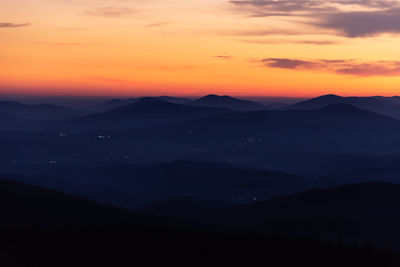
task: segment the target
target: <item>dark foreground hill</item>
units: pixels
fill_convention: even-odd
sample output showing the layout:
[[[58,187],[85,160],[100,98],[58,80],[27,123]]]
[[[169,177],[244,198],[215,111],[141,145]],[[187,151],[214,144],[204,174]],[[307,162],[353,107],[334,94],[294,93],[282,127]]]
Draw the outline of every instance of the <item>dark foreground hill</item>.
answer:
[[[96,225],[121,224],[135,220],[135,215],[125,211],[100,205],[85,199],[31,185],[4,180],[0,180],[0,210],[1,214],[0,229],[16,228],[21,229],[37,227],[44,228],[53,228],[71,226],[79,227],[82,226]]]
[[[290,174],[265,170],[253,170],[225,163],[215,163],[180,161],[140,166],[132,165],[115,165],[83,167],[82,166],[60,165],[50,166],[46,164],[33,164],[25,166],[15,165],[0,165],[0,173],[14,173],[14,175],[2,175],[9,179],[13,179],[83,196],[100,202],[133,209],[162,199],[178,197],[200,198],[221,201],[229,203],[248,203],[257,200],[264,200],[272,197],[301,192],[310,188],[314,185],[312,181],[302,177]]]
[[[0,254],[1,266],[8,267],[36,266],[40,267],[91,266],[152,266],[156,265],[193,266],[243,266],[263,264],[277,266],[289,266],[298,265],[314,267],[321,266],[335,267],[340,266],[377,266],[381,267],[398,266],[400,258],[396,253],[374,250],[369,246],[358,248],[351,248],[341,245],[329,245],[310,240],[293,240],[280,237],[268,237],[260,235],[238,234],[227,234],[191,229],[180,229],[178,225],[165,227],[161,226],[164,219],[158,217],[156,226],[149,226],[132,223],[126,223],[122,225],[106,224],[108,217],[121,213],[121,211],[101,206],[94,207],[83,200],[35,187],[20,184],[1,181],[2,203],[0,210],[2,217],[10,221],[29,218],[33,213],[43,220],[36,219],[39,228],[33,228],[25,223],[22,228],[11,230],[0,226]],[[60,228],[46,228],[49,220],[62,222],[66,219],[75,222],[74,227],[61,226]],[[84,219],[81,226],[78,221],[97,213],[93,219],[100,220],[95,226],[86,224]],[[17,212],[11,212],[13,206]],[[137,219],[143,215],[134,215]],[[59,208],[66,213],[58,212]],[[84,210],[90,214],[85,215]],[[97,212],[92,212],[93,207]]]
[[[400,221],[399,209],[400,195],[400,185],[381,183],[362,183],[324,190],[312,190],[301,194],[285,197],[276,198],[263,202],[248,206],[244,212],[246,215],[244,221],[255,228],[262,229],[274,228],[278,231],[283,231],[288,234],[295,234],[306,235],[313,234],[333,240],[339,238],[350,241],[372,241],[380,246],[400,248],[400,232],[398,228]]]
[[[393,248],[400,248],[400,231],[398,227],[400,220],[399,206],[400,200],[400,185],[381,183],[361,183],[330,189],[312,190],[299,194],[275,198],[269,200],[248,205],[237,208],[208,208],[208,213],[205,212],[207,206],[193,205],[195,209],[201,208],[200,216],[190,211],[191,207],[175,204],[170,207],[171,213],[180,218],[188,217],[193,220],[208,220],[243,227],[258,233],[277,234],[302,237],[313,236],[326,240],[334,241],[340,240],[346,243],[361,243],[370,241],[380,247]],[[153,214],[168,214],[168,206],[164,204],[161,209],[156,209],[150,206],[149,211]],[[177,206],[184,207],[177,211]]]

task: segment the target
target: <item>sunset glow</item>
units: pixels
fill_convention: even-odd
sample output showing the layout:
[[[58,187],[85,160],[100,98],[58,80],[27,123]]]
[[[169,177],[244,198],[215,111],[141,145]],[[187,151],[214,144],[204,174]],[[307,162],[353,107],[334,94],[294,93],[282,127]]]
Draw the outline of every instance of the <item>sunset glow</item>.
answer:
[[[2,1],[0,27],[0,94],[98,95],[116,95],[125,96],[148,95],[172,95],[195,96],[210,93],[228,94],[238,96],[293,96],[305,97],[331,93],[342,95],[399,95],[400,80],[400,0],[356,0],[350,2],[339,0],[270,1],[266,0],[36,0]]]

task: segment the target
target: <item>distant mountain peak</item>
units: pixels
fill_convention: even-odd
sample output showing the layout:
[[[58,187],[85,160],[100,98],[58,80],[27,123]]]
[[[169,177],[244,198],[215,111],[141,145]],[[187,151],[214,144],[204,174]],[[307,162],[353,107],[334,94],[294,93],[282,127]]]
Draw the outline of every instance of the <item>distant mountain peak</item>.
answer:
[[[290,106],[289,105],[289,109],[298,109],[302,110],[309,109],[320,109],[327,106],[335,104],[348,104],[353,106],[362,110],[367,110],[376,113],[388,116],[393,118],[400,119],[400,98],[396,96],[390,97],[377,96],[365,97],[343,97],[331,94],[328,94],[297,103]]]
[[[333,94],[325,94],[327,95],[322,95],[316,98],[334,98],[339,99],[343,98],[343,97]]]
[[[320,97],[329,97],[342,98],[341,96],[333,94],[328,94],[319,96]]]
[[[221,108],[211,107],[203,107],[174,103],[162,100],[157,97],[145,97],[137,100],[136,102],[125,105],[100,113],[88,115],[67,122],[62,126],[76,131],[91,129],[113,129],[111,130],[131,129],[145,127],[149,127],[174,122],[198,119],[217,114],[230,112],[230,110]]]
[[[201,98],[229,98],[233,99],[234,98],[227,95],[222,95],[211,94],[207,95]]]
[[[253,110],[262,110],[267,107],[262,104],[246,100],[236,98],[226,95],[222,95],[210,94],[190,102],[188,104],[196,106],[203,106],[218,107],[231,109],[236,110],[252,111]]]
[[[292,108],[317,108],[325,106],[342,102],[346,98],[333,94],[328,94],[326,95],[322,95],[318,97],[312,98],[292,105]]]
[[[215,101],[224,101],[231,100],[236,101],[234,100],[240,101],[244,101],[246,100],[242,100],[226,95],[222,95],[210,94],[208,95],[207,95],[198,99],[198,100]]]
[[[219,95],[213,94],[209,94],[203,97],[201,98],[214,97],[219,97]]]

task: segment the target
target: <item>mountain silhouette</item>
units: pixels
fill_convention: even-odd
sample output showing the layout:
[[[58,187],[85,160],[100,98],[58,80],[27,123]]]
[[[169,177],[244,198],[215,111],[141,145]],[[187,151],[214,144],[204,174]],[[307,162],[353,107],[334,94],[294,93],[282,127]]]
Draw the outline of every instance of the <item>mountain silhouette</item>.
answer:
[[[397,253],[376,251],[369,246],[361,248],[324,244],[310,240],[299,240],[280,237],[270,237],[259,234],[255,235],[239,231],[234,228],[220,228],[221,226],[185,221],[162,217],[155,217],[129,212],[92,203],[86,200],[45,189],[29,185],[0,180],[0,210],[2,217],[0,228],[1,237],[0,241],[2,266],[9,267],[36,266],[47,267],[76,266],[133,266],[138,264],[161,265],[168,261],[178,266],[187,266],[188,262],[196,261],[195,265],[220,266],[226,264],[233,266],[255,265],[268,257],[268,263],[278,266],[292,266],[299,264],[315,267],[320,266],[322,261],[326,267],[343,266],[356,266],[360,264],[367,267],[378,266],[386,267],[397,266],[400,261]]]
[[[235,110],[249,111],[254,110],[263,110],[268,108],[261,104],[247,100],[243,100],[224,95],[224,96],[213,95],[211,94],[195,100],[188,102],[187,104],[195,106],[200,106],[217,107],[230,109]]]
[[[103,110],[104,111],[109,110],[120,107],[122,106],[131,104],[137,101],[139,99],[133,98],[125,99],[113,98],[115,99],[108,100],[95,107],[99,110]]]
[[[133,129],[133,128],[150,126],[172,122],[186,120],[196,119],[210,115],[221,113],[231,112],[227,109],[208,107],[196,107],[173,103],[149,97],[147,98],[142,98],[132,104],[126,105],[101,113],[86,116],[61,123],[61,128],[64,127],[74,131],[78,130],[99,129]]]
[[[367,220],[373,220],[373,216],[382,221],[400,220],[400,215],[397,211],[397,204],[400,199],[400,185],[387,183],[360,183],[356,184],[346,185],[330,189],[314,189],[298,194],[273,198],[269,200],[255,203],[247,206],[249,210],[258,220],[262,220],[275,217],[287,218],[290,217],[298,219],[307,217],[311,218],[316,216],[325,217],[350,218],[362,221]]]
[[[397,226],[400,221],[400,216],[398,212],[398,204],[400,200],[400,185],[385,183],[360,183],[329,189],[316,189],[293,195],[279,197],[238,207],[208,207],[204,205],[200,206],[197,201],[180,199],[180,203],[166,201],[159,204],[162,209],[153,206],[146,210],[151,214],[170,214],[174,217],[193,220],[201,220],[215,223],[239,226],[258,233],[303,237],[317,236],[322,239],[331,241],[340,240],[349,244],[356,243],[361,244],[367,241],[371,241],[379,247],[392,248],[400,248],[400,231]],[[190,204],[198,213],[190,211]]]
[[[344,104],[338,104],[315,110],[260,111],[246,112],[228,112],[224,109],[188,106],[149,99],[124,107],[112,111],[63,122],[53,126],[58,132],[42,132],[38,135],[27,132],[0,132],[1,137],[0,142],[3,152],[0,156],[3,162],[12,162],[18,160],[49,162],[54,160],[74,163],[78,161],[103,163],[110,162],[141,164],[173,161],[179,159],[195,161],[221,161],[270,169],[285,170],[277,167],[287,164],[275,160],[276,166],[264,164],[268,158],[290,155],[321,154],[327,155],[338,154],[395,154],[400,152],[400,121],[383,115]],[[67,132],[67,137],[60,137],[59,132]],[[68,134],[68,131],[82,131],[78,134]],[[210,112],[222,112],[209,116],[204,114]]]
[[[253,170],[225,163],[214,163],[183,161],[139,166],[131,165],[112,165],[92,167],[55,166],[49,169],[47,165],[41,168],[36,165],[9,169],[7,173],[15,173],[9,178],[22,182],[34,184],[53,189],[83,196],[106,204],[133,209],[167,198],[184,197],[196,199],[206,199],[240,204],[247,203],[282,195],[301,192],[312,187],[312,181],[302,177],[286,173],[263,170]]]
[[[134,99],[113,99],[106,102],[103,98],[63,99],[54,98],[52,103],[68,103],[78,110],[52,105],[27,105],[15,102],[0,102],[0,254],[1,267],[34,266],[147,266],[182,263],[186,265],[250,266],[265,263],[274,266],[399,266],[400,232],[400,215],[398,205],[400,199],[400,121],[393,115],[400,104],[400,97],[381,97],[355,98],[327,95],[294,105],[287,109],[268,110],[256,103],[224,96],[211,95],[195,101],[165,96]]]
[[[177,97],[165,96],[160,96],[158,97],[157,98],[157,99],[173,103],[180,104],[184,104],[190,101],[190,99],[188,98]]]
[[[343,104],[345,97],[342,97],[337,95],[331,94],[326,94],[328,95],[323,95],[321,96],[296,103],[291,105],[290,108],[297,109],[295,108],[302,109],[316,109],[324,107],[329,105],[336,104]]]
[[[20,228],[22,229],[36,227],[51,228],[56,227],[100,225],[115,224],[119,224],[136,218],[133,213],[100,205],[85,199],[32,185],[12,181],[0,180],[0,211],[2,215],[2,219],[0,223],[0,229],[9,228]]]
[[[0,102],[0,115],[18,119],[27,120],[43,121],[58,120],[67,119],[77,117],[82,114],[79,111],[69,108],[53,105],[46,104],[30,105],[24,104],[17,102],[8,101],[6,102]]]
[[[275,154],[310,153],[363,153],[388,152],[395,153],[400,150],[398,143],[400,131],[400,121],[385,116],[344,104],[338,104],[329,106],[316,110],[259,111],[241,113],[219,114],[196,120],[180,122],[159,127],[155,129],[145,129],[138,131],[138,134],[160,142],[168,142],[172,155],[182,156],[190,154],[199,156],[203,153],[207,157],[215,158],[226,161],[232,160],[236,157],[244,158],[248,161],[254,158],[265,157],[265,151],[268,151],[269,155]]]
[[[383,97],[379,96],[369,97],[343,97],[335,95],[324,95],[319,97],[300,102],[292,105],[287,108],[292,109],[316,109],[324,107],[328,105],[337,104],[347,104],[352,105],[361,109],[369,110],[377,113],[389,116],[395,118],[400,119],[400,104],[399,97],[396,96],[392,97]]]
[[[121,99],[119,98],[115,98],[105,102],[98,106],[97,105],[97,109],[103,110],[105,111],[124,106],[129,105],[141,100],[141,98],[125,98]],[[187,102],[191,100],[187,98],[172,97],[168,96],[160,96],[158,97],[154,97],[152,98],[172,103],[180,104],[184,104]],[[141,97],[145,99],[148,97]]]
[[[400,220],[397,204],[400,200],[400,185],[384,183],[362,183],[343,186],[337,188],[320,190],[313,190],[291,196],[274,198],[267,201],[249,205],[244,210],[242,223],[247,224],[252,228],[267,229],[271,226],[282,233],[298,235],[316,235],[332,240],[341,238],[350,242],[363,242],[369,240],[382,247],[400,247],[400,232],[397,227]]]
[[[220,213],[221,209],[229,209],[235,207],[235,205],[230,203],[220,201],[213,199],[205,199],[186,197],[176,197],[174,198],[163,199],[139,208],[138,210],[146,214],[157,215],[157,216],[177,218],[185,220],[199,221],[199,222],[203,221],[206,222],[211,218],[216,216]]]

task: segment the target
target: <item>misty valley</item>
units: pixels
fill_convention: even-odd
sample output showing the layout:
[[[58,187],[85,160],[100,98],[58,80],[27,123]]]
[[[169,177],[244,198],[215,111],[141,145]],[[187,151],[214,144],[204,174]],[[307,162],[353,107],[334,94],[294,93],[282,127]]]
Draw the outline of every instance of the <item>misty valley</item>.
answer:
[[[240,265],[291,266],[400,266],[400,97],[345,97],[330,95],[288,103],[214,95],[208,95],[200,98],[152,97],[109,99],[34,99],[30,98],[0,99],[0,213],[0,266],[125,266],[165,264],[192,266]]]

